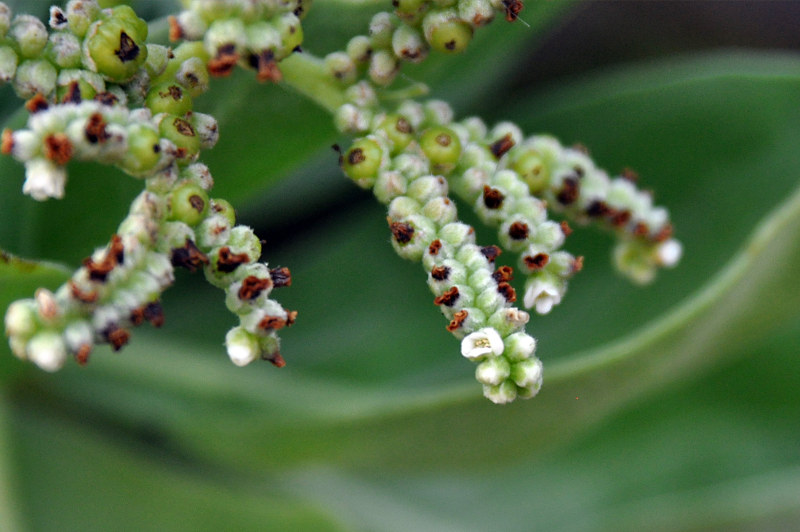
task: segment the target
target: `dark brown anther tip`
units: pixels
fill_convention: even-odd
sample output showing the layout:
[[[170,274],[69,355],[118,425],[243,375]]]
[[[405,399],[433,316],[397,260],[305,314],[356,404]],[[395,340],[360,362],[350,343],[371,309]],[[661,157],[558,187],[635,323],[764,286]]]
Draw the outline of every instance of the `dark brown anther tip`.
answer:
[[[489,209],[497,209],[501,207],[505,198],[505,196],[498,190],[487,185],[485,185],[483,189],[483,201],[485,206]]]
[[[115,54],[123,63],[134,60],[138,57],[140,50],[139,46],[135,42],[128,34],[123,31],[120,34],[120,40],[119,49],[114,51]]]
[[[491,264],[501,255],[502,249],[496,245],[492,245],[490,246],[486,246],[481,248],[481,252],[487,259]]]
[[[25,102],[25,108],[29,113],[34,114],[49,108],[49,104],[46,99],[41,93],[38,93]]]
[[[577,200],[579,193],[579,187],[578,176],[565,178],[561,188],[556,197],[556,199],[563,205],[569,205],[573,203]]]
[[[438,254],[442,247],[442,242],[438,239],[434,239],[429,246],[428,250],[429,254],[434,256],[438,255]]]
[[[501,266],[491,275],[497,283],[506,282],[513,280],[513,268],[509,266]]]
[[[239,298],[244,301],[249,301],[258,297],[263,291],[273,287],[273,281],[269,278],[263,279],[253,275],[252,275],[242,279],[242,284],[237,294]]]
[[[93,113],[89,118],[85,130],[86,139],[93,144],[102,143],[106,141],[110,136],[106,130],[106,124],[101,113]]]
[[[549,262],[550,258],[547,253],[539,253],[533,256],[528,255],[523,257],[523,261],[529,270],[534,271],[540,270],[546,266]]]
[[[560,225],[561,229],[565,236],[570,236],[573,232],[572,228],[570,226],[566,220],[565,220],[560,223]]]
[[[500,139],[491,144],[489,147],[490,150],[497,160],[499,159],[512,148],[515,144],[510,133]]]
[[[516,292],[514,288],[507,282],[499,282],[497,288],[498,292],[505,298],[507,302],[512,303],[516,301]]]
[[[176,267],[182,267],[187,269],[191,272],[195,272],[198,268],[209,263],[208,257],[199,250],[193,241],[187,239],[183,247],[172,249],[170,258],[172,265]]]
[[[517,221],[511,224],[509,228],[508,233],[509,237],[515,240],[525,240],[529,235],[529,228],[526,223]]]
[[[406,222],[394,222],[388,219],[392,234],[395,241],[402,245],[409,243],[413,238],[415,231],[412,225]]]
[[[468,310],[462,310],[455,313],[453,318],[446,328],[449,332],[453,332],[463,325],[464,322],[468,316]]]
[[[439,296],[434,299],[434,304],[438,306],[439,305],[443,305],[448,307],[452,307],[455,304],[459,297],[459,292],[457,287],[453,286],[446,292]]]
[[[83,344],[78,350],[75,354],[75,359],[79,366],[86,366],[89,360],[89,357],[92,350],[91,346],[87,344]]]
[[[104,332],[104,336],[111,345],[114,352],[118,351],[130,341],[130,332],[127,330],[116,325],[112,325]]]
[[[276,288],[291,286],[292,282],[291,272],[288,267],[280,267],[269,270],[270,276],[274,286]]]
[[[224,246],[218,251],[217,270],[224,273],[229,273],[235,270],[241,265],[249,262],[249,256],[245,253],[241,253],[237,254],[232,252],[228,246]]]
[[[64,165],[72,158],[73,152],[73,147],[71,142],[65,133],[61,132],[56,132],[46,136],[44,140],[44,153],[45,157],[57,164]]]
[[[444,266],[436,266],[430,271],[430,276],[435,280],[440,281],[444,281],[448,278],[451,271],[450,267]]]
[[[508,22],[514,22],[518,17],[520,12],[524,6],[522,0],[504,0],[502,1],[505,11],[505,17]]]

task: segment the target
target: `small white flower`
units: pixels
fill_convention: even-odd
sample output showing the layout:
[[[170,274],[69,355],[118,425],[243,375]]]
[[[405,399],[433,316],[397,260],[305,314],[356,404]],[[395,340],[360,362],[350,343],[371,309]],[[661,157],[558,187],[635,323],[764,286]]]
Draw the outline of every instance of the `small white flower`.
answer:
[[[656,255],[659,265],[666,267],[673,267],[678,263],[682,255],[682,246],[678,240],[670,239],[660,244],[656,250]]]
[[[531,308],[535,306],[536,310],[539,314],[547,314],[556,305],[561,302],[562,294],[558,288],[551,283],[540,279],[535,279],[527,288],[524,298],[524,304],[526,308]]]
[[[226,335],[225,341],[228,355],[233,363],[240,367],[245,366],[257,359],[260,354],[260,350],[257,338],[249,333],[241,327],[233,327]]]
[[[488,327],[479,330],[468,335],[462,339],[461,348],[461,352],[464,357],[474,360],[482,357],[486,355],[493,355],[497,356],[501,355],[504,349],[504,345],[502,339],[497,331],[494,328]]]
[[[29,195],[34,199],[38,201],[42,201],[48,198],[62,198],[64,194],[64,190],[66,179],[66,173],[64,168],[44,159],[34,159],[29,161],[25,164],[26,170],[26,179],[23,185],[23,193]]]
[[[66,346],[60,334],[53,332],[42,332],[31,339],[27,346],[27,350],[28,358],[42,369],[49,372],[54,372],[61,368],[65,363],[67,356]]]

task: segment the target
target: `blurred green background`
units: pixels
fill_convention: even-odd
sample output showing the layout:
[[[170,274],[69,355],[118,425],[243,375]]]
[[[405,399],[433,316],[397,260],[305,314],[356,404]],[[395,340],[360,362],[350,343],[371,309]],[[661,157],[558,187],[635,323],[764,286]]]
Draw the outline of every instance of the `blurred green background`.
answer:
[[[282,333],[286,369],[256,364],[241,370],[228,361],[221,342],[233,322],[220,292],[184,271],[164,297],[167,324],[158,332],[142,328],[120,354],[97,348],[87,368],[71,365],[53,376],[14,359],[4,344],[0,353],[0,530],[313,530],[414,531],[561,530],[793,530],[800,521],[800,209],[800,60],[797,37],[799,2],[565,2],[528,0],[521,25],[499,21],[477,34],[467,53],[454,59],[433,56],[422,65],[403,70],[409,80],[429,80],[433,96],[451,101],[460,117],[476,113],[490,122],[513,119],[529,133],[546,132],[588,146],[597,164],[612,173],[631,166],[672,214],[685,259],[646,288],[631,286],[609,267],[610,237],[591,230],[575,231],[566,247],[587,259],[562,305],[529,325],[545,365],[545,384],[538,398],[500,407],[487,402],[427,291],[422,268],[394,256],[381,206],[341,178],[330,144],[343,142],[325,112],[283,87],[258,85],[246,71],[216,82],[197,105],[220,119],[221,140],[203,159],[216,179],[215,195],[229,199],[266,242],[264,260],[292,269],[294,284],[275,295],[286,308],[299,310],[298,323]],[[141,184],[108,168],[73,164],[65,200],[39,204],[21,195],[21,166],[6,156],[0,159],[0,249],[22,256],[74,266],[111,235]],[[385,2],[316,1],[307,19],[305,49],[318,55],[342,47]],[[64,274],[57,266],[0,263],[0,308],[42,285],[57,286]],[[0,93],[3,126],[20,126],[19,103],[6,86]],[[135,2],[163,36],[163,15],[176,9],[170,2]],[[29,12],[46,13],[46,2],[16,2]],[[492,231],[478,229],[479,239],[491,243]]]

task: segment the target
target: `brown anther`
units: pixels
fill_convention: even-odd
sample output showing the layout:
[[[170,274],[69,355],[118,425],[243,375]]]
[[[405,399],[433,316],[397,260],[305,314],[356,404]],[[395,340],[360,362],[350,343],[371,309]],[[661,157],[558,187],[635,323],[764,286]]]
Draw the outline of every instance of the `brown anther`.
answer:
[[[396,242],[402,245],[406,244],[412,240],[415,230],[411,224],[404,222],[394,222],[388,219],[391,231]]]
[[[613,227],[620,227],[626,225],[630,221],[631,217],[631,212],[627,210],[618,211],[613,209],[610,215],[609,220]]]
[[[472,19],[472,25],[476,27],[482,26],[487,24],[493,20],[493,16],[489,17],[483,17],[480,13],[476,13]]]
[[[91,345],[83,344],[77,351],[74,356],[77,363],[81,366],[85,366],[88,362],[90,354],[92,350]]]
[[[271,288],[273,283],[270,278],[263,279],[253,275],[250,275],[242,280],[242,284],[238,292],[239,299],[246,301],[252,300],[258,297],[263,291]]]
[[[407,119],[403,117],[399,117],[395,124],[395,128],[399,133],[408,134],[413,133],[413,128],[411,124]]]
[[[511,224],[509,228],[508,233],[509,237],[515,240],[522,240],[526,239],[529,235],[529,228],[526,223],[517,221]]]
[[[265,359],[278,368],[282,368],[286,365],[286,361],[279,352],[275,352]]]
[[[71,81],[67,86],[67,90],[61,100],[62,103],[72,103],[77,104],[81,102],[82,100],[79,83],[76,81]]]
[[[265,50],[260,53],[250,55],[249,60],[250,65],[257,71],[256,79],[261,82],[265,82],[269,81],[277,83],[284,79],[276,61],[272,50]]]
[[[629,181],[635,183],[639,181],[639,174],[631,168],[625,167],[620,174],[620,177]]]
[[[170,258],[172,266],[183,267],[189,270],[190,272],[194,272],[203,265],[209,264],[209,258],[199,250],[193,241],[187,239],[183,247],[172,249]]]
[[[505,298],[507,302],[512,303],[516,301],[516,292],[514,288],[507,282],[499,282],[497,288],[498,292]]]
[[[634,226],[632,232],[635,236],[640,237],[647,237],[650,231],[648,225],[644,222],[637,222]]]
[[[287,316],[286,325],[289,326],[293,325],[295,323],[298,312],[296,311],[287,311]]]
[[[571,273],[576,273],[582,270],[583,268],[584,262],[584,258],[583,256],[579,256],[573,259],[571,266]]]
[[[663,242],[667,240],[672,236],[673,232],[673,228],[671,224],[666,224],[661,230],[660,229],[652,239],[656,242]]]
[[[439,296],[434,299],[434,305],[443,305],[448,307],[452,307],[459,298],[459,291],[457,287],[453,286],[446,292]]]
[[[70,292],[73,298],[84,303],[93,303],[97,301],[98,297],[97,292],[93,290],[88,292],[82,291],[80,287],[72,280],[68,281],[68,285],[70,289]]]
[[[258,324],[259,328],[266,331],[277,330],[281,329],[288,325],[288,319],[283,317],[277,316],[265,316]]]
[[[431,271],[430,274],[433,279],[439,281],[446,281],[452,269],[446,266],[434,266]]]
[[[457,45],[457,40],[453,39],[444,44],[444,47],[448,50],[455,50]]]
[[[246,264],[250,261],[249,256],[245,253],[233,253],[228,246],[224,246],[218,251],[217,270],[224,273],[229,273],[235,270],[242,264]]]
[[[486,184],[483,189],[483,201],[485,205],[488,209],[497,209],[501,207],[505,197],[499,190],[491,187]]]
[[[100,92],[95,95],[94,100],[99,102],[104,105],[108,106],[112,106],[118,103],[119,100],[117,96],[112,93],[108,92]]]
[[[0,152],[4,155],[8,155],[12,152],[14,145],[13,132],[10,128],[6,128],[2,131],[2,135],[0,137]]]
[[[595,200],[590,203],[586,209],[586,214],[591,217],[604,217],[609,214],[610,210],[607,204],[603,201],[599,200]]]
[[[498,268],[492,275],[493,279],[498,283],[507,282],[513,280],[513,268],[509,266],[505,265]]]
[[[51,7],[51,18],[50,22],[51,26],[55,29],[62,29],[62,27],[68,23],[68,19],[62,10],[57,8],[53,9]]]
[[[439,255],[438,254],[442,247],[442,243],[440,239],[436,239],[430,243],[428,250],[428,253],[433,256]]]
[[[183,29],[175,16],[170,15],[168,18],[169,28],[169,40],[172,42],[179,40],[183,38],[185,34]]]
[[[278,288],[282,287],[291,286],[292,282],[292,279],[290,271],[288,267],[279,267],[281,268],[270,269],[269,273],[273,284],[274,288]]]
[[[222,46],[218,49],[216,57],[209,60],[207,65],[209,73],[213,76],[218,77],[224,77],[230,75],[239,58],[239,55],[236,51],[235,44],[227,44]]]
[[[481,252],[487,259],[491,264],[495,261],[497,257],[499,257],[502,252],[501,248],[496,245],[492,245],[490,246],[486,246],[481,248]]]
[[[129,318],[131,322],[134,326],[139,326],[145,321],[144,314],[144,307],[140,307],[132,310]]]
[[[32,114],[45,110],[49,108],[49,104],[46,99],[41,93],[38,93],[25,102],[25,107],[28,112]]]
[[[180,100],[183,96],[183,90],[177,85],[170,85],[167,90],[163,91],[159,91],[158,94],[161,98],[167,98],[169,97],[176,101]]]
[[[173,124],[177,132],[185,136],[194,137],[196,134],[194,129],[188,121],[178,117],[174,119]]]
[[[347,160],[350,165],[356,165],[366,160],[366,156],[365,156],[362,148],[359,147],[352,149],[347,152]]]
[[[565,236],[569,236],[573,233],[573,229],[570,226],[566,220],[565,220],[560,223],[561,230]]]
[[[564,179],[561,190],[557,193],[556,199],[563,205],[569,205],[573,203],[577,200],[579,193],[579,184],[577,176],[575,177],[569,177]]]
[[[124,262],[124,249],[121,237],[115,234],[112,238],[103,260],[99,262],[95,262],[91,257],[84,259],[83,264],[87,269],[89,278],[94,281],[104,282],[112,270],[119,264]]]
[[[420,48],[412,49],[405,48],[400,51],[400,55],[405,59],[411,61],[415,60],[421,57],[422,53]]]
[[[549,262],[550,258],[547,253],[539,253],[533,256],[528,255],[523,257],[523,261],[528,269],[532,271],[540,270],[546,266]]]
[[[512,148],[514,147],[515,143],[512,138],[510,133],[488,146],[490,150],[496,158],[499,159]]]
[[[143,318],[149,322],[153,326],[157,328],[161,327],[164,323],[165,319],[162,306],[159,301],[153,301],[143,307]]]
[[[120,42],[119,49],[114,51],[114,53],[123,63],[134,60],[139,56],[140,49],[133,39],[123,31],[120,34]]]
[[[449,332],[453,332],[462,326],[462,325],[468,316],[468,310],[460,310],[454,314],[453,318],[446,328]]]
[[[111,325],[104,333],[106,340],[110,343],[113,350],[118,351],[129,342],[130,336],[130,331],[115,325]]]
[[[519,12],[523,9],[524,5],[522,0],[502,0],[503,5],[505,10],[505,15],[507,22],[513,22],[518,18]]]
[[[106,124],[101,113],[93,113],[89,118],[85,130],[85,135],[88,141],[93,144],[105,142],[110,136],[106,130]]]
[[[71,159],[73,152],[73,146],[66,134],[62,132],[56,132],[45,137],[44,142],[44,156],[57,164],[62,165],[66,164]]]

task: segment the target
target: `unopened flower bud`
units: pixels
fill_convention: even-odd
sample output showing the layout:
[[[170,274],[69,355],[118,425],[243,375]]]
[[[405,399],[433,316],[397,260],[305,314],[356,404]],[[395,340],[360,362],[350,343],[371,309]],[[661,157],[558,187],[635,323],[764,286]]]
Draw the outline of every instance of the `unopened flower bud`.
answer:
[[[25,58],[34,58],[39,56],[47,43],[48,37],[47,27],[36,17],[29,15],[17,15],[12,22],[7,36],[17,42],[21,56]]]
[[[451,129],[441,126],[437,126],[428,129],[423,132],[420,138],[419,143],[423,151],[430,161],[433,168],[438,172],[448,172],[453,169],[461,154],[461,145],[457,135]]]
[[[511,371],[511,367],[508,361],[503,357],[492,357],[482,362],[477,366],[475,374],[476,380],[484,385],[497,386],[507,379]]]
[[[349,55],[344,52],[334,52],[327,55],[324,59],[324,67],[327,73],[333,78],[347,85],[355,81],[357,73],[355,62],[351,59]]]
[[[369,75],[371,80],[378,85],[387,85],[393,81],[399,68],[398,62],[394,55],[385,50],[377,50],[371,56],[369,67]]]
[[[34,336],[28,343],[26,349],[28,359],[44,370],[50,372],[56,371],[62,367],[66,361],[67,353],[65,344],[60,334],[54,331],[44,331]]]
[[[75,68],[79,68],[81,64],[81,45],[79,40],[73,34],[65,32],[54,32],[49,39],[48,56],[60,69]]]
[[[473,32],[472,26],[460,19],[455,9],[448,9],[441,11],[432,11],[423,19],[422,26],[425,37],[429,44],[436,50],[447,53],[458,53],[464,50],[471,40]]]
[[[505,347],[504,355],[510,362],[517,362],[528,359],[535,353],[536,347],[536,340],[531,336],[524,332],[517,332],[508,336],[504,341]]]
[[[423,204],[431,199],[447,195],[447,182],[443,177],[439,176],[428,175],[416,179],[408,186],[408,196]]]
[[[37,328],[37,315],[35,301],[28,299],[13,302],[8,308],[5,315],[5,331],[7,336],[12,337],[19,337],[27,339],[34,333]]]
[[[193,112],[190,117],[190,122],[194,129],[199,139],[201,149],[210,149],[215,146],[219,138],[219,130],[217,120],[211,115],[197,112]]]
[[[369,35],[373,49],[390,48],[393,33],[395,28],[389,13],[385,12],[378,12],[372,19],[369,26]]]
[[[352,38],[348,43],[346,49],[348,56],[357,64],[366,64],[370,59],[372,52],[372,45],[370,39],[364,35],[360,35]]]
[[[415,29],[407,25],[402,25],[395,30],[392,36],[392,49],[396,57],[409,62],[416,63],[423,61],[427,57],[428,47],[422,35]]]
[[[377,174],[383,163],[384,154],[381,145],[373,137],[366,137],[361,139],[356,140],[346,152],[342,155],[341,162],[341,166],[345,174],[363,188],[369,188],[374,184]]]
[[[98,4],[95,0],[70,0],[67,4],[65,9],[70,31],[79,38],[83,38],[92,22],[96,20],[100,13],[100,8]]]
[[[378,200],[383,204],[387,204],[396,198],[405,194],[407,189],[407,180],[400,171],[389,170],[380,172],[373,188],[373,192]]]
[[[514,401],[519,393],[513,381],[507,380],[496,386],[490,385],[484,385],[483,390],[484,396],[495,404],[506,404]]]
[[[55,89],[58,73],[54,66],[49,62],[45,60],[27,60],[18,65],[16,75],[13,81],[13,85],[16,92],[21,98],[30,98],[37,94],[48,95]]]
[[[18,61],[17,55],[11,47],[7,46],[0,46],[0,83],[6,83],[10,81],[14,78],[16,72]]]
[[[259,358],[261,352],[258,341],[258,337],[252,334],[239,325],[228,331],[225,338],[227,352],[232,362],[236,365],[242,367]]]
[[[538,389],[541,385],[543,372],[543,366],[540,360],[536,358],[529,359],[520,361],[515,363],[511,366],[510,375],[511,379],[521,388],[534,388]]]
[[[48,160],[39,158],[30,160],[25,163],[26,175],[26,179],[23,185],[23,193],[29,195],[34,199],[38,201],[42,201],[48,198],[57,198],[59,199],[63,197],[66,180],[66,172],[64,168]]]

